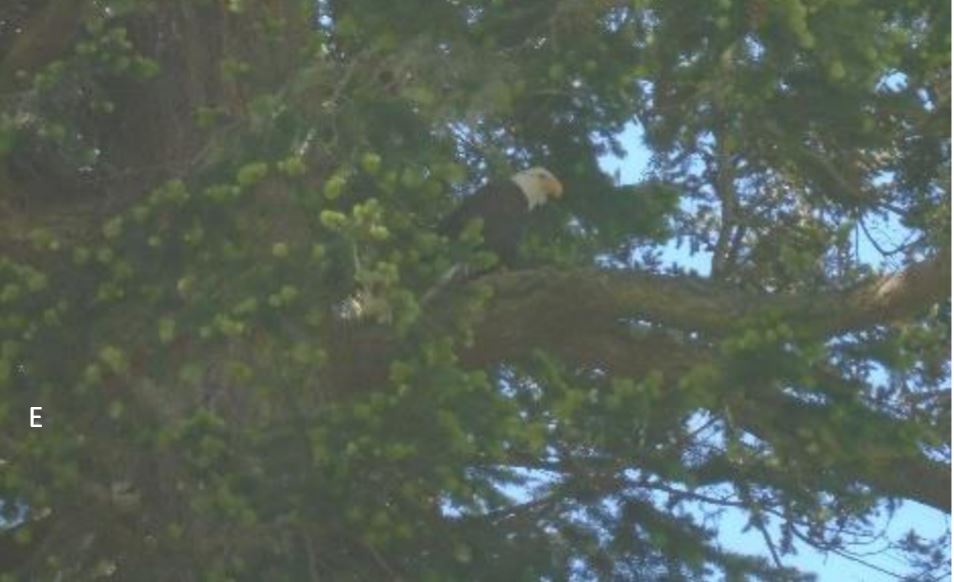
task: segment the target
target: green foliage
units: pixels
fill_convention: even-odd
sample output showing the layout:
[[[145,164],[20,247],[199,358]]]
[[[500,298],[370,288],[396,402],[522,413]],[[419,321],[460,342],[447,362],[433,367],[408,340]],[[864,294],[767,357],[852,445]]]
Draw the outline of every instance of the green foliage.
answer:
[[[871,531],[872,517],[899,498],[932,499],[889,477],[949,448],[950,399],[927,399],[948,380],[950,328],[937,313],[822,338],[798,314],[819,293],[853,287],[872,270],[852,252],[866,221],[887,216],[915,234],[906,254],[933,254],[949,239],[949,93],[949,5],[935,2],[858,3],[851,0],[568,2],[440,1],[218,2],[124,0],[84,3],[72,22],[33,17],[64,3],[14,2],[15,35],[0,21],[0,70],[16,57],[17,74],[0,73],[0,419],[5,431],[0,447],[0,570],[18,579],[142,578],[231,580],[366,579],[453,580],[796,578],[800,575],[766,559],[727,552],[704,517],[721,498],[762,526],[770,515],[779,553],[792,552],[795,540],[840,552]],[[715,254],[712,280],[749,296],[792,296],[790,311],[759,310],[721,331],[611,317],[592,339],[554,314],[538,345],[515,345],[509,329],[488,337],[487,317],[502,305],[515,326],[540,307],[521,296],[500,298],[486,279],[432,293],[454,264],[492,270],[498,258],[481,248],[483,224],[474,220],[456,241],[440,237],[435,226],[468,192],[519,167],[544,164],[564,181],[566,197],[534,213],[522,251],[526,267],[632,269],[659,276],[664,245],[678,241]],[[642,124],[654,163],[638,184],[619,184],[599,168],[601,156],[623,153],[618,133],[632,121]],[[935,566],[928,543],[915,537],[904,545],[916,558],[914,576]],[[50,421],[43,430],[27,428],[24,410],[41,404]],[[34,37],[64,40],[64,49],[32,52]],[[545,340],[578,334],[578,345],[559,351]],[[356,298],[365,312],[343,316]]]

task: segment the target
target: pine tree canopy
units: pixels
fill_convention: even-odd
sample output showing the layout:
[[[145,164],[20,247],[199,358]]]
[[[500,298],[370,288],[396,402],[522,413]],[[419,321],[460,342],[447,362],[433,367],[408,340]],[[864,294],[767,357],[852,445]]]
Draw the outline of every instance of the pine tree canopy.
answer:
[[[927,0],[4,0],[0,19],[0,580],[327,580],[331,581],[808,580],[793,564],[795,551],[808,549],[865,563],[890,552],[898,574],[922,581],[949,572],[951,491],[950,2]],[[525,214],[518,255],[504,263],[483,245],[483,220],[470,220],[450,235],[439,226],[474,192],[537,165],[559,177],[564,195]],[[882,528],[902,504],[932,511],[941,527],[888,537]],[[626,181],[604,169],[614,157],[629,168],[636,150],[648,152],[649,165]],[[736,516],[758,542],[744,553],[724,543],[738,532]],[[42,428],[31,427],[31,407],[41,407]],[[637,127],[643,143],[620,139]]]

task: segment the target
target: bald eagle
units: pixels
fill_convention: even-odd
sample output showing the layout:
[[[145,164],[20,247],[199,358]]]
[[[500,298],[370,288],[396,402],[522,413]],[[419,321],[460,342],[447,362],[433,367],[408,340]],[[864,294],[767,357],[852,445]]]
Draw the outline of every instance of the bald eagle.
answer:
[[[529,213],[550,200],[561,198],[563,191],[563,185],[550,171],[542,167],[535,167],[515,173],[507,182],[491,182],[463,201],[460,206],[443,220],[438,229],[440,234],[453,238],[459,237],[463,229],[472,221],[479,218],[482,222],[483,247],[496,255],[502,265],[511,266],[516,258],[518,249],[524,233]]]
[[[489,183],[463,201],[460,206],[443,220],[439,226],[440,234],[456,239],[467,225],[476,219],[482,219],[483,248],[494,253],[497,257],[500,265],[510,266],[514,264],[525,230],[529,213],[553,199],[559,199],[563,193],[563,185],[550,171],[542,167],[534,167],[513,174],[508,182]],[[474,276],[465,266],[458,264],[448,270],[430,290],[423,295],[422,303],[429,303],[439,291],[453,282]]]
[[[516,258],[530,212],[552,199],[561,198],[564,187],[551,172],[542,167],[534,167],[516,173],[507,181],[489,183],[467,198],[438,225],[438,233],[456,240],[469,223],[477,219],[482,219],[483,248],[496,254],[500,265],[512,266]],[[374,293],[367,289],[361,289],[334,308],[338,318],[346,321],[361,319],[373,311],[375,303]],[[442,289],[454,282],[473,276],[478,273],[469,272],[464,265],[455,265],[440,277],[436,285],[425,293],[421,302],[425,305]],[[389,310],[385,309],[377,316],[384,321],[390,320]]]

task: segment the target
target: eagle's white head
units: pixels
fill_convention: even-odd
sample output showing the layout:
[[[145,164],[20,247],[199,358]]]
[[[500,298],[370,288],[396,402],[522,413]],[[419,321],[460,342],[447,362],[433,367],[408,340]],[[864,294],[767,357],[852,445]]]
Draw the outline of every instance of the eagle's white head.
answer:
[[[561,197],[563,192],[563,187],[559,180],[548,170],[542,167],[534,167],[515,173],[510,179],[521,189],[527,199],[530,211],[537,206],[544,204],[551,198],[557,199]]]

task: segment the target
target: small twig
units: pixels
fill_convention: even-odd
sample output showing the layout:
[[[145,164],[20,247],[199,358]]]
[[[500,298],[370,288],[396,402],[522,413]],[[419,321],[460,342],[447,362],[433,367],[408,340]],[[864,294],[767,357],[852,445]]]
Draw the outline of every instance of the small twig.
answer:
[[[430,303],[440,291],[444,289],[458,278],[459,274],[466,274],[466,266],[461,264],[457,264],[452,267],[440,277],[436,284],[425,293],[420,302],[420,306],[423,307]]]
[[[891,250],[884,250],[872,235],[865,224],[864,217],[860,215],[859,219],[859,223],[863,232],[868,240],[880,254],[886,257],[902,252],[910,248],[918,242],[916,240],[912,242],[913,234],[909,235],[903,243]]]
[[[752,521],[761,534],[772,557],[773,561],[778,568],[784,568],[784,565],[766,526],[762,510],[757,506],[751,496],[751,492],[746,484],[739,487],[740,496],[748,509],[752,514]]]
[[[901,580],[905,579],[905,577],[869,562],[842,550],[829,546],[821,549],[825,551],[829,551],[841,557],[862,565],[889,576]],[[816,544],[795,529],[793,529],[794,535],[807,544],[813,547],[818,547]]]
[[[392,580],[398,581],[402,579],[393,569],[374,547],[366,543],[362,542],[362,546],[370,553],[376,564],[382,568],[390,576]]]
[[[317,567],[317,560],[313,549],[314,544],[310,535],[304,527],[302,527],[299,532],[305,546],[308,562],[308,567],[310,579],[314,582],[318,582],[320,578]]]

